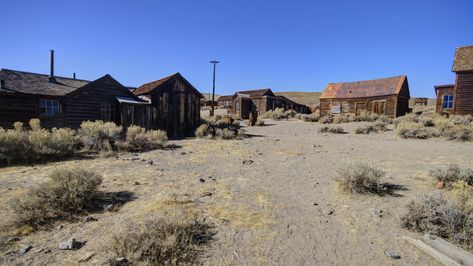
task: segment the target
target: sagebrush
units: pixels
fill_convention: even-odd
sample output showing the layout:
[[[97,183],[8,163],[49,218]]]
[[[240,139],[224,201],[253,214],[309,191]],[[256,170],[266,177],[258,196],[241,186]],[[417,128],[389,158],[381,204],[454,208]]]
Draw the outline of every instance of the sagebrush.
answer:
[[[352,193],[367,194],[369,193],[374,194],[383,194],[385,191],[383,184],[381,180],[385,175],[384,171],[378,169],[370,165],[363,163],[350,163],[343,165],[337,169],[338,179],[339,184],[341,189],[348,192]]]

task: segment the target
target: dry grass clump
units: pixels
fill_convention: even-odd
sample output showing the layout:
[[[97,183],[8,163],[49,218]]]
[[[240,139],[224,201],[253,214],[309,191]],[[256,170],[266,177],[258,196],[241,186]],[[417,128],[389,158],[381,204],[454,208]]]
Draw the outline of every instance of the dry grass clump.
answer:
[[[98,174],[88,170],[77,168],[71,169],[57,169],[53,171],[49,177],[49,180],[31,189],[22,197],[17,199],[12,202],[12,208],[14,212],[16,223],[36,227],[47,224],[53,220],[64,219],[69,219],[78,214],[86,213],[92,207],[94,202],[98,197],[99,187],[102,182],[102,177]]]
[[[325,126],[319,129],[320,134],[321,133],[327,133],[342,134],[346,133],[342,127],[336,126]]]
[[[461,125],[456,125],[452,127],[448,128],[443,131],[443,134],[447,140],[466,141],[473,141],[473,127],[467,126],[460,124]]]
[[[31,119],[29,123],[31,130],[26,130],[21,122],[16,122],[13,129],[6,130],[0,128],[0,162],[5,159],[7,164],[18,163],[22,163],[36,161],[43,161],[57,159],[67,157],[73,155],[78,147],[80,142],[74,131],[66,128],[48,130],[41,128],[39,119]]]
[[[425,196],[417,200],[414,200],[407,204],[407,212],[401,218],[401,223],[403,227],[415,231],[432,234],[449,240],[468,250],[473,250],[473,209],[471,205],[467,205],[458,200],[453,197],[449,199],[444,195],[440,193],[433,193],[435,194]],[[471,201],[472,194],[470,193],[468,197]],[[469,189],[469,192],[473,192],[473,189]]]
[[[204,119],[202,124],[196,129],[195,133],[196,137],[201,138],[231,139],[240,139],[244,137],[244,132],[240,125],[239,121],[234,120],[231,116],[221,116],[217,115],[209,119],[205,120]]]
[[[388,124],[384,122],[378,121],[377,122],[356,128],[354,132],[356,133],[354,134],[364,134],[377,133],[380,131],[388,131]]]
[[[277,108],[274,110],[270,110],[261,115],[261,118],[267,118],[271,119],[276,120],[288,119],[296,116],[296,112],[292,110],[289,110],[285,111],[284,108]]]
[[[455,164],[451,164],[446,168],[436,168],[431,170],[430,175],[435,178],[446,187],[451,188],[454,182],[461,181],[465,182],[469,185],[473,185],[473,169],[460,167],[460,166]]]
[[[333,119],[332,116],[328,115],[326,115],[319,118],[319,123],[324,124],[328,124],[332,123]]]
[[[122,265],[117,262],[116,258],[125,258],[128,265],[167,265],[196,264],[205,247],[212,241],[214,233],[211,226],[204,222],[196,221],[167,220],[154,217],[140,224],[134,224],[130,226],[121,234],[114,237],[110,245],[110,250],[114,257],[109,260],[111,265]]]
[[[366,194],[380,194],[380,195],[385,193],[385,186],[381,183],[381,179],[385,174],[383,171],[364,163],[352,163],[341,166],[337,169],[338,179],[339,184],[343,191],[346,191],[351,193]]]
[[[116,144],[121,140],[123,128],[119,126],[112,122],[96,121],[88,121],[82,122],[78,133],[82,140],[83,145],[87,150],[100,151],[108,151],[116,148]]]
[[[411,121],[402,121],[397,124],[397,134],[403,138],[420,139],[426,139],[434,137],[438,137],[440,134],[439,130],[435,128],[431,127],[426,127],[419,123]]]
[[[125,142],[116,144],[122,149],[129,151],[142,151],[160,148],[162,148],[165,146],[168,139],[166,131],[160,130],[147,130],[138,126],[133,125],[128,127],[126,133]]]
[[[305,122],[316,122],[320,119],[320,115],[313,113],[315,114],[300,114],[300,120],[301,120]]]

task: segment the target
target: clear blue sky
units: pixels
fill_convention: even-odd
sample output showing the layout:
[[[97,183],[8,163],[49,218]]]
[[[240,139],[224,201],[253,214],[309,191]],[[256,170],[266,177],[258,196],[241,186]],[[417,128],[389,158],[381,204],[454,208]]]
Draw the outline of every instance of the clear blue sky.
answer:
[[[212,71],[209,59],[217,59],[221,61],[217,68],[217,94],[229,94],[236,90],[269,87],[277,91],[322,91],[327,82],[352,81],[407,74],[410,82],[411,95],[434,97],[433,85],[455,82],[451,70],[455,47],[473,45],[473,0],[456,0],[328,1],[189,0],[153,1],[48,1],[0,0],[0,67],[48,74],[49,68],[49,49],[56,49],[56,75],[71,76],[75,71],[79,78],[94,79],[108,73],[125,85],[136,86],[179,71],[203,93],[211,89]]]

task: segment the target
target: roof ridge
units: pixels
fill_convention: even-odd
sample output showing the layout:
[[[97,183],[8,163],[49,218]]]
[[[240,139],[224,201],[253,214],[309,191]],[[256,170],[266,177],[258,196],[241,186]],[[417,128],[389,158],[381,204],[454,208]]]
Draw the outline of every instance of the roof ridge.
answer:
[[[29,74],[48,77],[50,76],[48,74],[44,74],[32,72],[19,70],[10,69],[0,68],[0,71],[19,72],[17,73]],[[60,76],[55,76],[53,77],[58,78],[72,80],[80,81],[91,82],[90,80],[80,79]]]
[[[365,82],[372,81],[383,80],[395,78],[400,78],[407,77],[407,75],[400,75],[396,76],[382,78],[379,78],[363,80],[353,81],[336,82],[330,82],[327,84],[335,84],[352,83]]]

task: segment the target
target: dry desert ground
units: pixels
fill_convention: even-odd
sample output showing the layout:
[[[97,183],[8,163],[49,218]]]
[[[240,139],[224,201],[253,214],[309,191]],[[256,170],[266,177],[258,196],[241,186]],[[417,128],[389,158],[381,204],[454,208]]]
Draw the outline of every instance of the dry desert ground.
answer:
[[[415,140],[400,139],[393,131],[367,135],[355,135],[352,130],[365,122],[340,124],[349,134],[318,133],[321,124],[292,119],[288,121],[266,120],[267,127],[244,127],[250,137],[240,140],[185,139],[170,142],[171,148],[136,154],[126,153],[114,156],[56,162],[31,166],[15,166],[0,168],[0,222],[4,228],[11,223],[12,212],[9,202],[40,182],[55,168],[79,166],[99,172],[105,178],[100,190],[133,196],[119,209],[91,214],[97,221],[59,222],[51,227],[27,235],[7,248],[13,250],[31,244],[32,250],[22,255],[5,251],[0,254],[0,264],[71,265],[82,264],[105,264],[108,258],[107,247],[112,236],[123,233],[127,225],[139,222],[151,215],[170,217],[178,219],[204,219],[214,226],[215,235],[196,263],[207,265],[438,265],[431,257],[405,243],[401,236],[421,237],[418,233],[408,231],[400,226],[400,218],[408,201],[436,189],[434,179],[428,175],[430,169],[454,162],[463,166],[473,166],[473,144],[447,141],[441,139]],[[384,196],[347,194],[338,189],[336,169],[346,162],[367,162],[386,172],[385,181],[400,187],[393,195]],[[85,242],[84,247],[74,251],[59,250],[57,244],[72,237]],[[402,257],[396,260],[385,256],[386,251],[398,254]],[[382,210],[382,216],[373,215],[373,209]]]

